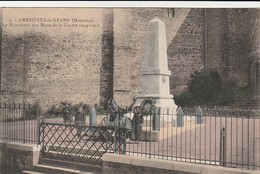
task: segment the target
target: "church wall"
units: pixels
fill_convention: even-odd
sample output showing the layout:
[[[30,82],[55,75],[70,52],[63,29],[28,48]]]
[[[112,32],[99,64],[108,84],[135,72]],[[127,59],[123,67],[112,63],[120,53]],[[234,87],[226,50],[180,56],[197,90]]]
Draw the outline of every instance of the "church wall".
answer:
[[[2,102],[28,102],[32,103],[39,102],[45,108],[64,101],[75,103],[83,102],[89,104],[99,103],[100,99],[100,74],[102,39],[101,41],[102,29],[102,10],[69,9],[30,9],[26,8],[22,9],[9,9],[7,8],[3,10],[3,20],[4,24],[3,28],[2,55],[2,77],[1,81],[2,87]],[[41,27],[41,22],[19,21],[19,19],[26,18],[44,18],[52,20],[51,22],[44,22],[44,26]],[[87,22],[72,22],[72,18],[91,20]],[[93,25],[88,27],[82,27],[78,25],[83,23]],[[70,22],[60,21],[65,18],[69,18]],[[54,23],[62,25],[57,27],[47,25],[53,25]],[[30,26],[18,26],[21,24],[30,24]],[[17,26],[11,26],[10,21]],[[38,23],[40,26],[31,26]],[[71,26],[76,23],[77,26]],[[54,21],[60,20],[59,23]]]
[[[229,31],[228,40],[228,58],[227,56],[228,62],[228,78],[225,80],[231,81],[239,86],[245,86],[250,83],[250,68],[254,60],[259,60],[259,42],[260,44],[259,35],[259,10],[255,9],[229,9],[227,18],[228,20],[228,27]]]
[[[250,83],[250,69],[253,61],[259,59],[259,9],[206,9],[208,10],[196,8],[192,9],[142,8],[127,8],[87,9],[83,8],[38,9],[15,9],[4,8],[2,12],[3,23],[2,32],[1,87],[1,102],[28,102],[32,103],[39,102],[45,108],[64,101],[75,103],[83,102],[89,104],[96,103],[105,106],[108,99],[114,98],[120,105],[129,106],[133,97],[141,93],[141,65],[145,52],[146,28],[148,22],[156,17],[165,22],[167,41],[167,52],[169,69],[172,73],[170,80],[170,94],[177,95],[186,90],[192,74],[206,67],[218,70],[224,83],[228,84],[232,80],[240,86],[244,86]],[[79,25],[85,23],[94,25],[89,27],[64,26],[66,22],[43,22],[47,24],[59,23],[63,26],[32,26],[37,23],[41,25],[41,22],[15,21],[21,18],[79,18],[88,19],[88,22],[75,22]],[[10,23],[17,24],[30,24],[30,26],[10,26]]]

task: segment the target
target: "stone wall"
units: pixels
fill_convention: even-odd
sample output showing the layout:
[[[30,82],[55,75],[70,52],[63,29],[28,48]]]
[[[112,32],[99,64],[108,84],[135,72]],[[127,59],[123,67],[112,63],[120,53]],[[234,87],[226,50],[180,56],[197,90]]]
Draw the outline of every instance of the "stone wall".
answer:
[[[24,9],[3,9],[3,19],[6,24],[9,19],[14,20],[19,20],[20,18],[39,17],[44,17],[53,19],[63,18],[65,17],[91,20],[87,23],[96,25],[92,27],[72,27],[65,26],[65,22],[60,22],[61,27],[15,27],[7,26],[3,28],[2,71],[2,86],[3,102],[28,102],[33,103],[39,101],[44,108],[65,101],[76,103],[83,102],[89,104],[100,103],[100,68],[102,57],[102,24],[102,10],[100,9],[57,9]],[[49,23],[45,22],[46,26]],[[81,21],[76,24],[81,24]]]
[[[231,83],[241,86],[245,86],[250,83],[250,68],[254,60],[259,60],[259,47],[260,43],[259,34],[259,20],[260,14],[258,9],[207,9],[207,19],[206,17],[207,25],[207,49],[208,67],[218,70],[221,76],[221,78],[225,85],[229,85]]]
[[[123,164],[119,163],[105,162],[103,164],[103,174],[122,174],[126,173],[131,174],[156,174],[160,173],[167,174],[173,174],[173,171],[171,170],[161,169],[157,169],[150,167],[143,167],[135,165]],[[191,174],[193,173],[183,172],[180,174]]]
[[[132,174],[138,173],[139,174],[155,174],[159,173],[172,174],[206,174],[213,173],[218,174],[216,173],[241,174],[241,173],[248,174],[255,174],[260,173],[257,171],[245,170],[237,168],[236,169],[232,168],[227,168],[219,166],[215,166],[202,164],[199,164],[184,162],[160,159],[156,159],[144,157],[122,155],[116,154],[111,154],[107,153],[102,156],[103,166],[102,174],[126,174],[124,173]]]
[[[181,25],[175,36],[171,41],[168,47],[168,51],[169,67],[172,72],[172,76],[170,78],[170,89],[172,94],[178,94],[183,91],[181,87],[187,85],[191,79],[191,75],[196,71],[200,71],[203,67],[204,54],[204,37],[203,39],[204,31],[204,19],[203,17],[204,13],[203,9],[191,9]]]
[[[165,23],[166,29],[169,70],[173,73],[170,78],[170,88],[171,94],[176,95],[187,89],[188,84],[193,73],[205,67],[218,70],[224,83],[228,83],[232,80],[239,85],[244,86],[250,82],[250,69],[254,60],[259,60],[259,34],[259,9],[201,9],[197,8],[191,9],[147,8],[134,8],[94,9],[88,8],[68,9],[64,8],[52,9],[10,9],[6,8],[2,10],[3,20],[3,28],[1,58],[1,102],[39,102],[45,108],[64,101],[75,103],[83,102],[89,104],[97,103],[105,106],[108,99],[114,98],[120,105],[129,106],[133,97],[141,93],[141,65],[145,52],[146,24],[156,16]],[[8,26],[9,19],[30,18],[35,17],[58,18],[80,18],[87,19],[96,27],[70,27],[66,26],[60,27],[44,27]]]
[[[100,105],[106,106],[108,100],[113,98],[113,77],[114,57],[114,37],[113,28],[114,16],[113,9],[107,9],[103,11],[102,21],[103,25],[102,32],[103,32],[102,37],[102,61],[100,69]]]
[[[227,62],[224,61],[227,60],[227,50],[226,46],[228,31],[228,22],[227,17],[228,9],[206,9],[204,13],[205,17],[205,63],[207,63],[207,68],[210,69],[216,69],[223,76],[227,76],[228,71],[226,68]]]
[[[245,86],[250,83],[250,68],[254,60],[260,60],[259,53],[259,47],[260,41],[258,36],[260,35],[259,28],[259,20],[260,14],[258,9],[229,9],[227,17],[228,23],[229,34],[228,35],[228,55],[227,59],[228,63],[228,77],[226,80],[232,81],[234,83],[240,86]]]
[[[2,170],[2,172],[5,173],[11,173],[20,171],[33,169],[33,165],[34,165],[38,164],[40,153],[41,146],[39,145],[24,144],[20,143],[10,142],[5,142],[1,141],[0,144],[0,157],[1,167],[0,174]]]

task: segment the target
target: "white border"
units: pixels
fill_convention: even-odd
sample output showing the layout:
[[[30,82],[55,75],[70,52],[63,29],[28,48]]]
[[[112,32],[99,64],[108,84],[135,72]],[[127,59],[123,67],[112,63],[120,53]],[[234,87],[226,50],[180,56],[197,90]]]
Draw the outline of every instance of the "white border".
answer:
[[[14,2],[1,1],[0,3],[0,7],[116,7],[165,7],[186,8],[260,8],[260,2],[252,1],[12,1]]]

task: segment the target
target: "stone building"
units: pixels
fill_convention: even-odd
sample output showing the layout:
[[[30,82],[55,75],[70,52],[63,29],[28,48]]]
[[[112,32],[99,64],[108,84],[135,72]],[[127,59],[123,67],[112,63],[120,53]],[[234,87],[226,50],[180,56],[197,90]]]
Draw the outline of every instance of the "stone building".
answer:
[[[104,106],[108,99],[113,98],[123,105],[129,105],[133,96],[140,92],[140,71],[142,59],[144,55],[146,24],[156,16],[166,24],[167,47],[169,68],[171,70],[170,85],[171,94],[177,95],[186,89],[193,73],[202,69],[215,69],[220,73],[222,81],[227,84],[232,82],[239,86],[245,86],[251,83],[256,93],[259,89],[260,32],[259,27],[260,9],[203,9],[195,8],[191,9],[181,8],[62,8],[20,8],[16,9],[8,8],[2,8],[1,13],[2,26],[1,31],[1,81],[0,85],[1,97],[1,102],[40,102],[41,106],[46,108],[64,101],[75,103],[99,104]]]

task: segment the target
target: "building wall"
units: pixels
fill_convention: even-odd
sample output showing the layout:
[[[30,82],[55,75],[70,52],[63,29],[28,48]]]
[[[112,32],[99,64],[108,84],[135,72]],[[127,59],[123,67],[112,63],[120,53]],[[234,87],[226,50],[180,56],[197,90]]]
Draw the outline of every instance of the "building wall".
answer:
[[[167,50],[169,69],[172,73],[170,80],[170,88],[171,94],[176,95],[187,89],[188,84],[193,73],[205,67],[218,70],[223,81],[227,84],[232,80],[239,85],[244,86],[250,82],[250,68],[254,60],[259,60],[259,34],[259,9],[198,9],[137,8],[91,9],[80,8],[76,9],[69,8],[49,9],[2,9],[3,26],[1,64],[1,102],[38,102],[46,108],[64,101],[75,103],[83,102],[89,104],[97,103],[105,106],[108,99],[114,98],[120,105],[129,106],[133,96],[137,96],[141,90],[141,65],[145,52],[146,24],[156,16],[165,23],[167,40]],[[19,26],[13,27],[9,26],[10,20],[28,17],[53,18],[81,18],[90,20],[87,24],[94,24],[94,27],[36,27],[23,27]],[[17,24],[27,24],[31,22],[24,22],[10,21]],[[55,22],[63,25],[65,22]]]
[[[82,102],[90,104],[99,103],[100,99],[100,68],[102,56],[102,23],[102,9],[90,9],[86,10],[82,9],[26,9],[3,9],[3,17],[4,23],[9,23],[10,18],[13,23],[33,24],[31,22],[20,22],[14,21],[20,18],[44,18],[71,18],[87,19],[92,20],[87,24],[96,25],[91,27],[72,27],[64,26],[66,22],[59,22],[63,27],[54,27],[50,26],[42,27],[15,27],[9,26],[3,27],[2,72],[2,102],[29,102],[33,103],[39,101],[44,108],[65,101],[76,103]],[[51,25],[57,22],[50,22]],[[49,23],[45,22],[46,26]],[[72,24],[70,21],[68,24]]]
[[[228,21],[226,15],[227,17],[228,10],[226,9],[207,9],[204,11],[205,19],[205,48],[206,46],[205,53],[205,65],[207,62],[207,68],[210,69],[216,69],[223,76],[227,76],[228,72],[227,66],[224,66],[228,64],[229,63],[225,60],[228,60],[227,55],[227,48],[225,47],[226,43],[228,40]]]
[[[100,70],[100,105],[105,106],[108,100],[113,98],[113,78],[114,58],[114,32],[113,34],[114,25],[113,27],[114,21],[114,16],[113,9],[106,9],[108,10],[103,10],[102,19],[103,28],[102,29],[102,60]]]
[[[245,86],[250,84],[250,68],[254,60],[259,60],[259,45],[260,40],[258,36],[259,36],[259,10],[255,9],[207,9],[207,43],[208,67],[214,69],[218,70],[221,76],[224,85],[228,85],[232,83],[241,86]]]
[[[204,21],[203,17],[204,13],[203,9],[191,9],[183,22],[177,32],[175,36],[171,41],[168,47],[168,52],[169,66],[172,73],[170,80],[170,87],[171,93],[175,95],[180,93],[187,88],[185,88],[191,79],[191,75],[196,71],[200,71],[204,67],[203,63],[204,57]]]
[[[229,31],[228,40],[228,63],[229,61],[228,68],[228,76],[227,80],[231,80],[240,86],[246,86],[250,81],[250,68],[254,60],[260,60],[259,53],[259,45],[260,41],[258,35],[259,37],[259,10],[255,9],[229,9],[227,17],[228,21],[228,27]]]

